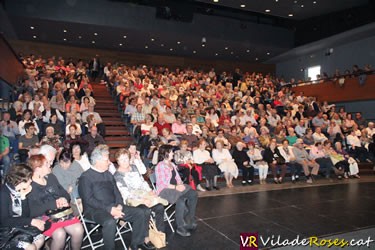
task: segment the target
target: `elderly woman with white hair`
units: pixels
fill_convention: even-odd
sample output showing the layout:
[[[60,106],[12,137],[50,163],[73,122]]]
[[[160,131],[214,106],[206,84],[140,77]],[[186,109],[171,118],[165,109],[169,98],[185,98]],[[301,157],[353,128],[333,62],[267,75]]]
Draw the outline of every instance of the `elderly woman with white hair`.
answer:
[[[238,176],[238,168],[233,158],[228,149],[224,148],[224,142],[221,140],[217,140],[215,144],[216,148],[212,150],[212,157],[218,166],[219,169],[223,172],[224,172],[224,175],[226,182],[227,187],[232,188],[233,186],[232,182],[233,178],[237,178]]]
[[[247,146],[242,142],[237,142],[236,146],[233,152],[232,157],[234,158],[235,162],[237,165],[242,171],[242,185],[246,185],[247,184],[251,185],[253,184],[254,176],[254,168],[255,164],[254,163],[250,158],[245,150],[243,149]]]
[[[249,142],[248,144],[248,148],[247,155],[249,156],[250,160],[254,162],[255,164],[255,169],[256,167],[259,171],[259,178],[260,184],[266,184],[266,180],[268,173],[268,169],[269,167],[267,162],[263,160],[263,157],[260,150],[259,149],[255,147],[255,143],[253,142]]]
[[[335,145],[335,152],[338,154],[333,156],[331,154],[331,159],[336,168],[342,167],[343,168],[345,172],[344,174],[344,178],[352,177],[356,178],[360,178],[359,173],[358,163],[343,149],[342,144],[341,142],[336,142]]]

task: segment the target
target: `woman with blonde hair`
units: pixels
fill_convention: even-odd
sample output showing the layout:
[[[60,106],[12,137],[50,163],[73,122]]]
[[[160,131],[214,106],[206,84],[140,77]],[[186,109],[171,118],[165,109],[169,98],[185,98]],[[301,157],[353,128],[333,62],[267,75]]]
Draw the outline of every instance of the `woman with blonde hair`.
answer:
[[[223,173],[224,171],[224,175],[226,182],[227,187],[231,188],[234,187],[232,182],[233,178],[237,178],[238,176],[238,168],[228,149],[224,148],[224,142],[221,140],[217,140],[215,144],[216,148],[212,150],[212,156],[218,167]]]

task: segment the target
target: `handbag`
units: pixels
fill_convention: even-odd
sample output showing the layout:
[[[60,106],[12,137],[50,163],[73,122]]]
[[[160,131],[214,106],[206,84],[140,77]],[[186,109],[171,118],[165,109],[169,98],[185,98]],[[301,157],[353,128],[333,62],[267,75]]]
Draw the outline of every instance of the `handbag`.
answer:
[[[17,244],[21,242],[33,243],[34,239],[37,235],[41,234],[41,231],[37,228],[33,226],[24,226],[22,227],[1,227],[0,230],[0,249],[12,249],[16,248]]]
[[[166,237],[165,233],[157,230],[155,223],[153,219],[150,219],[149,228],[149,238],[152,244],[157,248],[162,248],[166,246]]]
[[[45,214],[52,222],[59,222],[69,220],[73,218],[74,218],[73,211],[74,210],[70,207],[64,207],[62,208],[47,210]]]

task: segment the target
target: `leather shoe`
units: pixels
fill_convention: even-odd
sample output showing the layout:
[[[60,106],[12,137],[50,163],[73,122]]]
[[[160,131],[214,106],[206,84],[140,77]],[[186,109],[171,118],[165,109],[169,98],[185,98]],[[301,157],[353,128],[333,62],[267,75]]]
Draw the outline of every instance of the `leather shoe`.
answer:
[[[216,190],[220,190],[220,188],[218,186],[214,186],[212,187]]]
[[[177,234],[183,237],[187,237],[191,236],[190,232],[189,232],[184,228],[178,228],[176,231]]]
[[[144,243],[140,245],[139,244],[137,250],[139,249],[146,250],[152,250],[156,249],[154,245],[150,242],[146,243]]]

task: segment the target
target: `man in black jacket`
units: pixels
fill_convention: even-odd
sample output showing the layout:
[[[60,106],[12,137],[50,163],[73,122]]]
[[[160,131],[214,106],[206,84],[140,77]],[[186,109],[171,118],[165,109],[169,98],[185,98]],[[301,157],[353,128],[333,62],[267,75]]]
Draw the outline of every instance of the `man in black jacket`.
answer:
[[[109,150],[107,145],[98,145],[93,151],[90,158],[92,167],[82,174],[79,180],[79,193],[82,200],[86,217],[93,220],[103,226],[103,234],[104,248],[107,250],[115,250],[115,240],[117,219],[122,219],[132,223],[132,232],[131,249],[134,250],[139,248],[144,249],[155,249],[152,243],[148,242],[148,227],[150,216],[150,210],[145,206],[131,207],[124,205],[122,197],[118,189],[114,178],[108,169],[110,163],[109,158]]]

